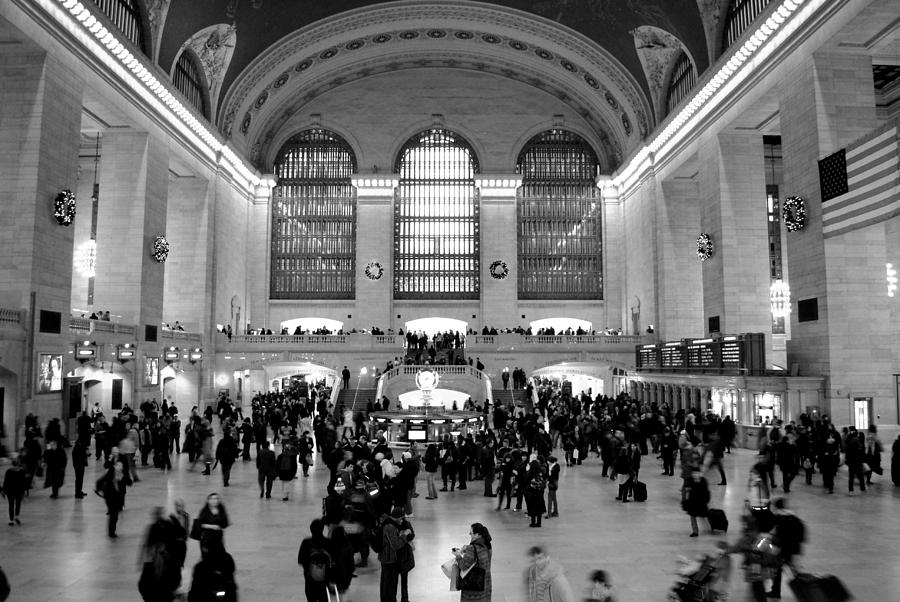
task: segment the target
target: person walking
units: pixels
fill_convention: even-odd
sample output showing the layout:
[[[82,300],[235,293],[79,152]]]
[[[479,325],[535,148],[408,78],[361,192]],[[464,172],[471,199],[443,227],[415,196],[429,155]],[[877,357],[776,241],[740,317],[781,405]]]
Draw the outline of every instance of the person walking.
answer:
[[[552,600],[554,602],[575,602],[574,594],[561,565],[557,562],[551,559],[545,549],[541,546],[533,546],[528,552],[530,564],[526,572],[526,601],[531,602],[543,602]]]
[[[99,480],[95,489],[104,499],[107,507],[107,528],[108,536],[112,539],[117,538],[118,517],[124,506],[128,486],[132,484],[131,477],[122,460],[116,459],[103,477]]]
[[[469,532],[470,542],[461,548],[452,550],[456,557],[456,563],[461,575],[476,566],[484,572],[484,584],[482,589],[469,589],[461,587],[461,602],[492,602],[492,577],[491,573],[492,555],[492,538],[487,528],[482,523],[472,523]]]
[[[332,528],[330,532],[330,544],[331,542],[333,577],[335,586],[341,599],[344,599],[354,576],[354,553],[353,546],[346,534],[343,526],[337,525]]]
[[[685,482],[682,492],[682,509],[689,514],[692,531],[689,537],[697,537],[699,533],[697,519],[699,517],[706,517],[708,513],[708,506],[710,498],[710,494],[708,484],[700,470],[694,470],[691,474],[690,479]]]
[[[348,389],[350,385],[350,381],[351,375],[350,371],[346,365],[345,365],[341,373],[342,375],[342,389]]]
[[[479,451],[479,464],[480,470],[484,483],[484,497],[497,497],[493,490],[496,463],[494,447],[495,446],[493,438],[488,438]]]
[[[526,487],[524,495],[525,499],[527,512],[530,518],[530,528],[540,528],[542,517],[546,509],[544,502],[544,491],[546,487],[546,477],[543,471],[543,467],[537,460],[533,460],[530,464],[526,478]]]
[[[258,480],[260,493],[258,497],[269,499],[271,498],[271,493],[274,480],[277,474],[276,463],[276,456],[270,445],[269,441],[265,440],[259,450],[256,459],[256,465],[258,472]]]
[[[59,445],[59,440],[55,439],[47,439],[47,448],[44,453],[43,457],[46,472],[45,487],[51,487],[52,493],[50,497],[54,499],[58,498],[59,491],[64,482],[65,476],[65,471],[68,460],[65,451]]]
[[[559,516],[557,497],[561,468],[555,456],[549,456],[549,462],[547,484],[548,497],[547,498],[547,518],[555,517]]]
[[[205,541],[210,540],[215,540],[224,541],[224,531],[230,524],[228,514],[218,494],[214,492],[209,494],[203,507],[194,521],[190,537],[201,542],[201,549]]]
[[[854,480],[858,480],[860,491],[866,492],[866,486],[863,468],[865,450],[865,446],[862,435],[851,425],[849,434],[845,442],[845,461],[848,471],[849,496],[854,494]]]
[[[382,537],[381,548],[378,557],[381,566],[380,589],[380,602],[396,602],[397,598],[398,581],[402,573],[401,554],[407,553],[402,549],[410,547],[406,536],[410,533],[402,528],[404,512],[402,508],[394,507],[390,515],[382,516],[381,533]]]
[[[72,462],[75,475],[75,499],[82,499],[87,495],[83,490],[84,475],[86,467],[88,466],[90,453],[89,448],[89,440],[85,441],[83,438],[79,438],[74,444],[72,452]]]
[[[196,564],[193,570],[191,586],[188,596],[188,602],[237,602],[237,585],[234,577],[236,569],[233,557],[227,553],[221,540],[214,538],[201,540],[201,561]]]
[[[802,544],[805,540],[805,526],[802,520],[795,514],[787,509],[787,504],[785,498],[777,498],[774,503],[774,517],[775,523],[773,543],[779,548],[779,562],[773,569],[771,590],[766,595],[770,598],[781,598],[782,569],[785,564],[793,568],[792,560],[795,555],[799,555],[802,551]]]
[[[438,496],[435,481],[437,471],[440,465],[440,458],[436,444],[432,443],[427,446],[423,461],[424,470],[426,474],[427,495],[425,499],[430,500],[437,499]]]
[[[20,458],[14,458],[11,465],[5,472],[2,486],[0,486],[0,495],[7,499],[9,518],[9,526],[17,525],[21,524],[20,517],[21,503],[27,489],[27,479],[25,471]]]
[[[215,454],[216,462],[221,465],[223,486],[228,488],[230,479],[232,467],[239,454],[237,444],[229,429],[226,428],[222,438],[217,445]]]
[[[310,537],[302,539],[298,552],[298,563],[303,570],[305,595],[308,602],[329,602],[329,597],[327,589],[330,582],[335,581],[332,545],[324,535],[325,522],[317,518],[310,522]]]
[[[288,501],[292,482],[296,475],[298,467],[297,454],[297,447],[288,441],[284,441],[282,447],[282,452],[277,458],[276,463],[278,476],[281,482],[282,501]]]

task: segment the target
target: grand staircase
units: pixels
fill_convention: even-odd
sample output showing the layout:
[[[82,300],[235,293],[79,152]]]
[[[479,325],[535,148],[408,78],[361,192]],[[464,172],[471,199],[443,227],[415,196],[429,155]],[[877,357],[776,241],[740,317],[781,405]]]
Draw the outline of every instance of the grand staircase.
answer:
[[[346,409],[350,409],[354,414],[359,410],[365,410],[369,401],[375,402],[376,398],[376,389],[350,388],[346,388],[339,391],[337,402],[337,408],[343,404]]]
[[[502,389],[492,389],[492,396],[495,404],[501,404],[507,406],[510,402],[517,408],[521,407],[527,412],[531,412],[533,409],[532,399],[527,395],[525,389],[508,389],[506,390]]]

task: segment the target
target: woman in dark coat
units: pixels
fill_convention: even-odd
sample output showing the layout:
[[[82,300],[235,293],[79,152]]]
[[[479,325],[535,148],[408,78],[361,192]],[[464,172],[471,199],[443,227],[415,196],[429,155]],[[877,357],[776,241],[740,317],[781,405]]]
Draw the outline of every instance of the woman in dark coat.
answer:
[[[205,540],[216,540],[223,541],[224,531],[230,524],[227,512],[217,493],[212,493],[207,496],[206,502],[194,522],[191,533],[192,538],[200,540],[202,550]]]
[[[529,526],[535,528],[540,528],[542,516],[546,509],[544,498],[544,493],[546,486],[546,477],[544,473],[544,468],[536,459],[530,463],[525,480],[526,485],[524,494],[527,511],[531,521]]]
[[[440,458],[437,447],[434,443],[430,443],[426,449],[423,462],[426,475],[427,493],[426,499],[437,499],[437,489],[435,483],[436,474],[440,463]]]
[[[450,491],[454,491],[456,486],[457,464],[457,456],[455,447],[452,440],[448,439],[444,441],[441,452],[441,470],[443,486],[439,491],[446,492],[447,490],[448,479],[450,483]]]
[[[67,464],[67,457],[65,451],[60,448],[57,439],[47,440],[47,449],[45,450],[43,458],[46,466],[46,474],[45,487],[51,487],[52,491],[51,498],[57,498],[60,489],[64,483],[65,471]]]
[[[689,514],[692,528],[691,537],[698,537],[698,528],[697,517],[706,517],[709,509],[708,506],[710,498],[708,483],[699,470],[692,471],[691,479],[686,480],[682,495],[682,509]]]

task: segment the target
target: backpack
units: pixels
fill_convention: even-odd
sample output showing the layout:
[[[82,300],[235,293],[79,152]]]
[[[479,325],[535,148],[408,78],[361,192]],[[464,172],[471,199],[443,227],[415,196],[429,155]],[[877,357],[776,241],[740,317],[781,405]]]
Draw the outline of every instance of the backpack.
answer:
[[[545,484],[545,479],[543,473],[539,473],[532,477],[530,481],[529,486],[532,490],[539,491],[543,491]]]
[[[370,529],[369,536],[369,543],[372,551],[378,554],[381,554],[383,550],[383,524],[380,522]]]
[[[306,577],[311,580],[317,582],[327,582],[332,566],[332,559],[330,554],[325,550],[321,548],[316,548],[311,551],[308,569],[307,570]]]

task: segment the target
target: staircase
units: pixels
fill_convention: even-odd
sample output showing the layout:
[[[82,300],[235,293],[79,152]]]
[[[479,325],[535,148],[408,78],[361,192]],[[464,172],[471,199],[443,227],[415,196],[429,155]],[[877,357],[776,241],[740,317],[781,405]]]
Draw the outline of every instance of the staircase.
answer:
[[[509,403],[513,403],[516,408],[523,408],[526,413],[533,412],[533,404],[531,399],[526,395],[526,389],[492,389],[492,396],[495,404],[501,404],[506,407]]]
[[[364,410],[370,400],[374,403],[376,394],[376,389],[366,389],[346,388],[339,391],[337,402],[337,408],[343,404],[346,408],[351,410],[354,414],[359,410]]]

